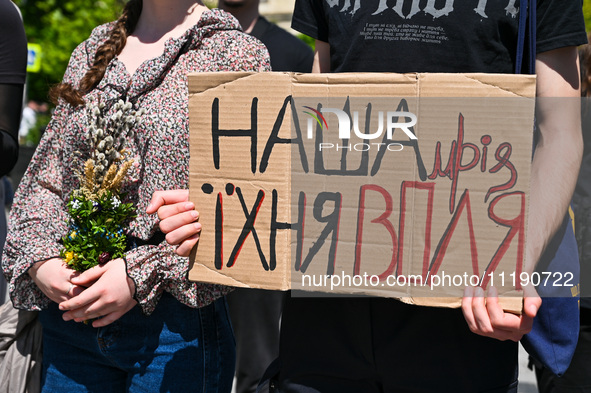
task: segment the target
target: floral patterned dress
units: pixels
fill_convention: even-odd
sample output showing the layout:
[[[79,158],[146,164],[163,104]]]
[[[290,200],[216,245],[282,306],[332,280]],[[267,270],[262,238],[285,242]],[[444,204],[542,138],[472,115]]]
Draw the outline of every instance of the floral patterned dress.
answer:
[[[169,39],[161,56],[145,61],[131,76],[123,64],[115,57],[107,67],[105,75],[99,85],[85,97],[86,101],[102,101],[108,105],[124,97],[146,110],[135,130],[134,138],[128,142],[127,149],[137,164],[130,170],[122,191],[127,194],[126,201],[136,204],[137,216],[130,224],[127,235],[147,242],[158,229],[157,216],[144,213],[155,190],[187,188],[189,149],[187,72],[266,71],[270,68],[267,50],[259,41],[241,32],[238,21],[221,10],[208,10],[203,13],[199,22],[178,39]],[[43,309],[51,302],[37,287],[26,271],[35,263],[59,256],[61,247],[60,240],[67,232],[68,218],[66,206],[70,193],[78,187],[77,173],[88,155],[88,118],[84,105],[76,108],[62,102],[56,109],[54,115],[18,189],[10,216],[10,228],[1,265],[9,282],[10,294],[15,307],[33,310]],[[203,307],[229,291],[226,287],[193,282],[187,279],[188,259],[175,255],[175,247],[162,242],[140,246],[126,253],[127,273],[136,285],[135,298],[147,315],[153,311],[164,290],[185,304],[193,307]],[[112,23],[96,27],[90,37],[74,50],[63,80],[76,86],[92,63],[96,50],[108,37]]]

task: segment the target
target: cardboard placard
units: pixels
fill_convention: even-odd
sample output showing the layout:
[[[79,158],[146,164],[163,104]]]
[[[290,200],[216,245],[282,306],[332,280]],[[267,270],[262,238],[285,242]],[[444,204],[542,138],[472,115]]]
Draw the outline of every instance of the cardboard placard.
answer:
[[[524,256],[535,93],[535,76],[474,74],[375,74],[201,73],[189,75],[189,103],[191,136],[190,197],[199,210],[202,229],[199,243],[190,257],[189,279],[234,286],[284,290],[291,289],[396,297],[412,303],[434,306],[458,306],[465,285],[496,286],[505,309],[520,312],[520,275]]]

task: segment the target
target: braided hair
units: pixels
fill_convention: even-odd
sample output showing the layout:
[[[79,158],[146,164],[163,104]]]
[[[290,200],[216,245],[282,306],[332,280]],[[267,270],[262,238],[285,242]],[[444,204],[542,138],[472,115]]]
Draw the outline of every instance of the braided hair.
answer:
[[[60,97],[73,106],[78,106],[84,104],[83,96],[96,87],[102,79],[105,73],[106,68],[110,61],[121,52],[125,45],[127,36],[133,32],[137,24],[142,8],[142,0],[129,0],[125,6],[120,17],[115,23],[109,37],[97,50],[93,64],[80,81],[79,87],[77,89],[68,83],[61,83],[55,86],[51,89],[49,94],[53,103],[57,104]]]

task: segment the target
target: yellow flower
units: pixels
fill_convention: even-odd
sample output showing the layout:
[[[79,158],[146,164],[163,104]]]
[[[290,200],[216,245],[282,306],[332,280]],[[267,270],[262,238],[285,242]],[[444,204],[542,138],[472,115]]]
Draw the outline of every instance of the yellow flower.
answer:
[[[72,239],[76,237],[77,233],[78,232],[74,231],[72,232],[71,232],[70,236]]]
[[[73,251],[70,251],[65,254],[65,262],[68,263],[73,259],[75,254],[74,253]]]

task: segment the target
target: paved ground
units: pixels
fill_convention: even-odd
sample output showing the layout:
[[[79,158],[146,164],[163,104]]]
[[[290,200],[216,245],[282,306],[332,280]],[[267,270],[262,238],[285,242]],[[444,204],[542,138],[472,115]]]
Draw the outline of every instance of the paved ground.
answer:
[[[528,361],[528,357],[526,352],[520,344],[519,357],[519,384],[518,393],[538,393],[535,377],[534,371],[527,368]]]

